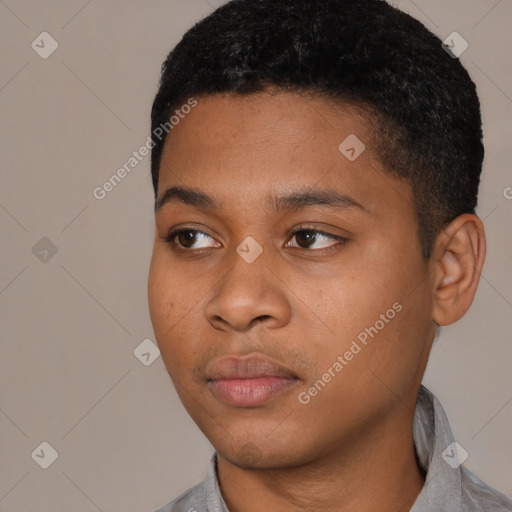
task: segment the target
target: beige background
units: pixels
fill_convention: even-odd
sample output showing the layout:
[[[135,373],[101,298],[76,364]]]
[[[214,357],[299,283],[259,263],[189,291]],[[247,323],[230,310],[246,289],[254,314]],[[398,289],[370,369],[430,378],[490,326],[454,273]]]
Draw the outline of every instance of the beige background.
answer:
[[[162,61],[188,28],[222,2],[199,0],[108,1],[104,0],[0,0],[0,121],[1,125],[0,244],[0,511],[152,512],[203,478],[212,448],[187,415],[176,396],[160,357],[146,367],[133,354],[143,339],[153,339],[147,304],[146,285],[153,234],[153,203],[149,155],[102,201],[92,195],[145,141],[150,132],[149,115]],[[404,0],[394,3],[416,17],[442,38],[457,30],[470,44],[461,59],[477,83],[483,107],[486,153],[479,211],[486,224],[489,248],[481,284],[471,313],[456,325],[444,330],[433,351],[424,382],[444,404],[458,442],[470,453],[465,464],[491,485],[512,497],[512,371],[512,241],[510,225],[512,217],[512,190],[510,131],[512,115],[511,32],[512,2],[505,0]],[[51,56],[43,60],[30,46],[42,31],[48,31],[60,46]],[[51,456],[48,448],[39,459],[30,455],[45,440],[58,452],[58,459],[46,470],[35,463]],[[44,236],[51,240],[58,252],[36,257],[33,248]]]

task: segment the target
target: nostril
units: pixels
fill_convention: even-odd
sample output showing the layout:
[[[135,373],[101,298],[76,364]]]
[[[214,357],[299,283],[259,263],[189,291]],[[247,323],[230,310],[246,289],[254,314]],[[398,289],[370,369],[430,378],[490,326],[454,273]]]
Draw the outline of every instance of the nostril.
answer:
[[[265,320],[272,317],[269,316],[271,315],[262,315],[260,316],[255,318],[251,323],[253,322],[257,322]]]

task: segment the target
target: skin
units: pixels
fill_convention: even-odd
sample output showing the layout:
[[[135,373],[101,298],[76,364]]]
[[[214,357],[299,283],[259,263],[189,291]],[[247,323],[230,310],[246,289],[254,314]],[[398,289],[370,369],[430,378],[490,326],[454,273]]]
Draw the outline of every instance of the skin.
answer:
[[[148,297],[152,325],[166,368],[187,411],[216,449],[222,494],[231,512],[331,510],[396,512],[410,510],[426,479],[413,454],[412,425],[415,402],[435,333],[435,324],[448,325],[463,316],[473,300],[485,254],[485,237],[480,218],[469,214],[458,217],[440,233],[428,262],[421,255],[413,197],[410,186],[387,173],[372,149],[371,121],[355,108],[335,105],[328,100],[285,92],[268,91],[247,96],[217,95],[198,98],[198,105],[168,135],[161,162],[158,200],[170,186],[191,187],[211,196],[220,204],[216,211],[173,200],[157,211],[154,245],[148,281]],[[292,370],[298,378],[293,386],[260,407],[232,407],[216,399],[206,381],[207,365],[223,357],[262,353]],[[267,196],[329,187],[359,203],[364,209],[316,205],[275,212],[266,205]],[[374,324],[396,302],[403,307],[322,390],[305,405],[298,400],[350,347],[358,334]],[[356,135],[367,147],[355,161],[349,161],[337,148],[350,133]],[[250,235],[264,251],[249,264],[235,250]],[[312,240],[291,231],[304,226],[347,239],[343,242],[319,234]],[[196,238],[174,237],[174,244],[163,240],[172,230],[186,227],[198,230]]]

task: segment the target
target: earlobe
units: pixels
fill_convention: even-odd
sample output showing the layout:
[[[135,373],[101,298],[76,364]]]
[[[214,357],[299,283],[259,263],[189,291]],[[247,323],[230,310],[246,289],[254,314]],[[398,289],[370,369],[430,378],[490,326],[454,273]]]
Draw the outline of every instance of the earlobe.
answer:
[[[467,312],[473,301],[478,285],[485,257],[486,248],[484,227],[479,217],[473,214],[464,214],[454,219],[437,237],[433,254],[434,275],[433,286],[433,320],[439,325],[448,325],[457,321]]]

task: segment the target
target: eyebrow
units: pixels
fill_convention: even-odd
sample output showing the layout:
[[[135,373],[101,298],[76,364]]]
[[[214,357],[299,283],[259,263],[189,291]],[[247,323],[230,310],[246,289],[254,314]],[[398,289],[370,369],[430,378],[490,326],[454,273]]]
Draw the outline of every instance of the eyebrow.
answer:
[[[352,198],[329,188],[325,189],[300,190],[292,192],[282,196],[276,196],[274,195],[267,197],[267,205],[273,210],[277,212],[285,210],[299,210],[311,206],[326,206],[335,209],[356,209],[368,212],[362,205]],[[167,189],[159,200],[155,204],[155,214],[159,211],[167,204],[178,201],[184,204],[207,210],[220,210],[220,205],[217,200],[198,189],[179,186],[174,186]]]

